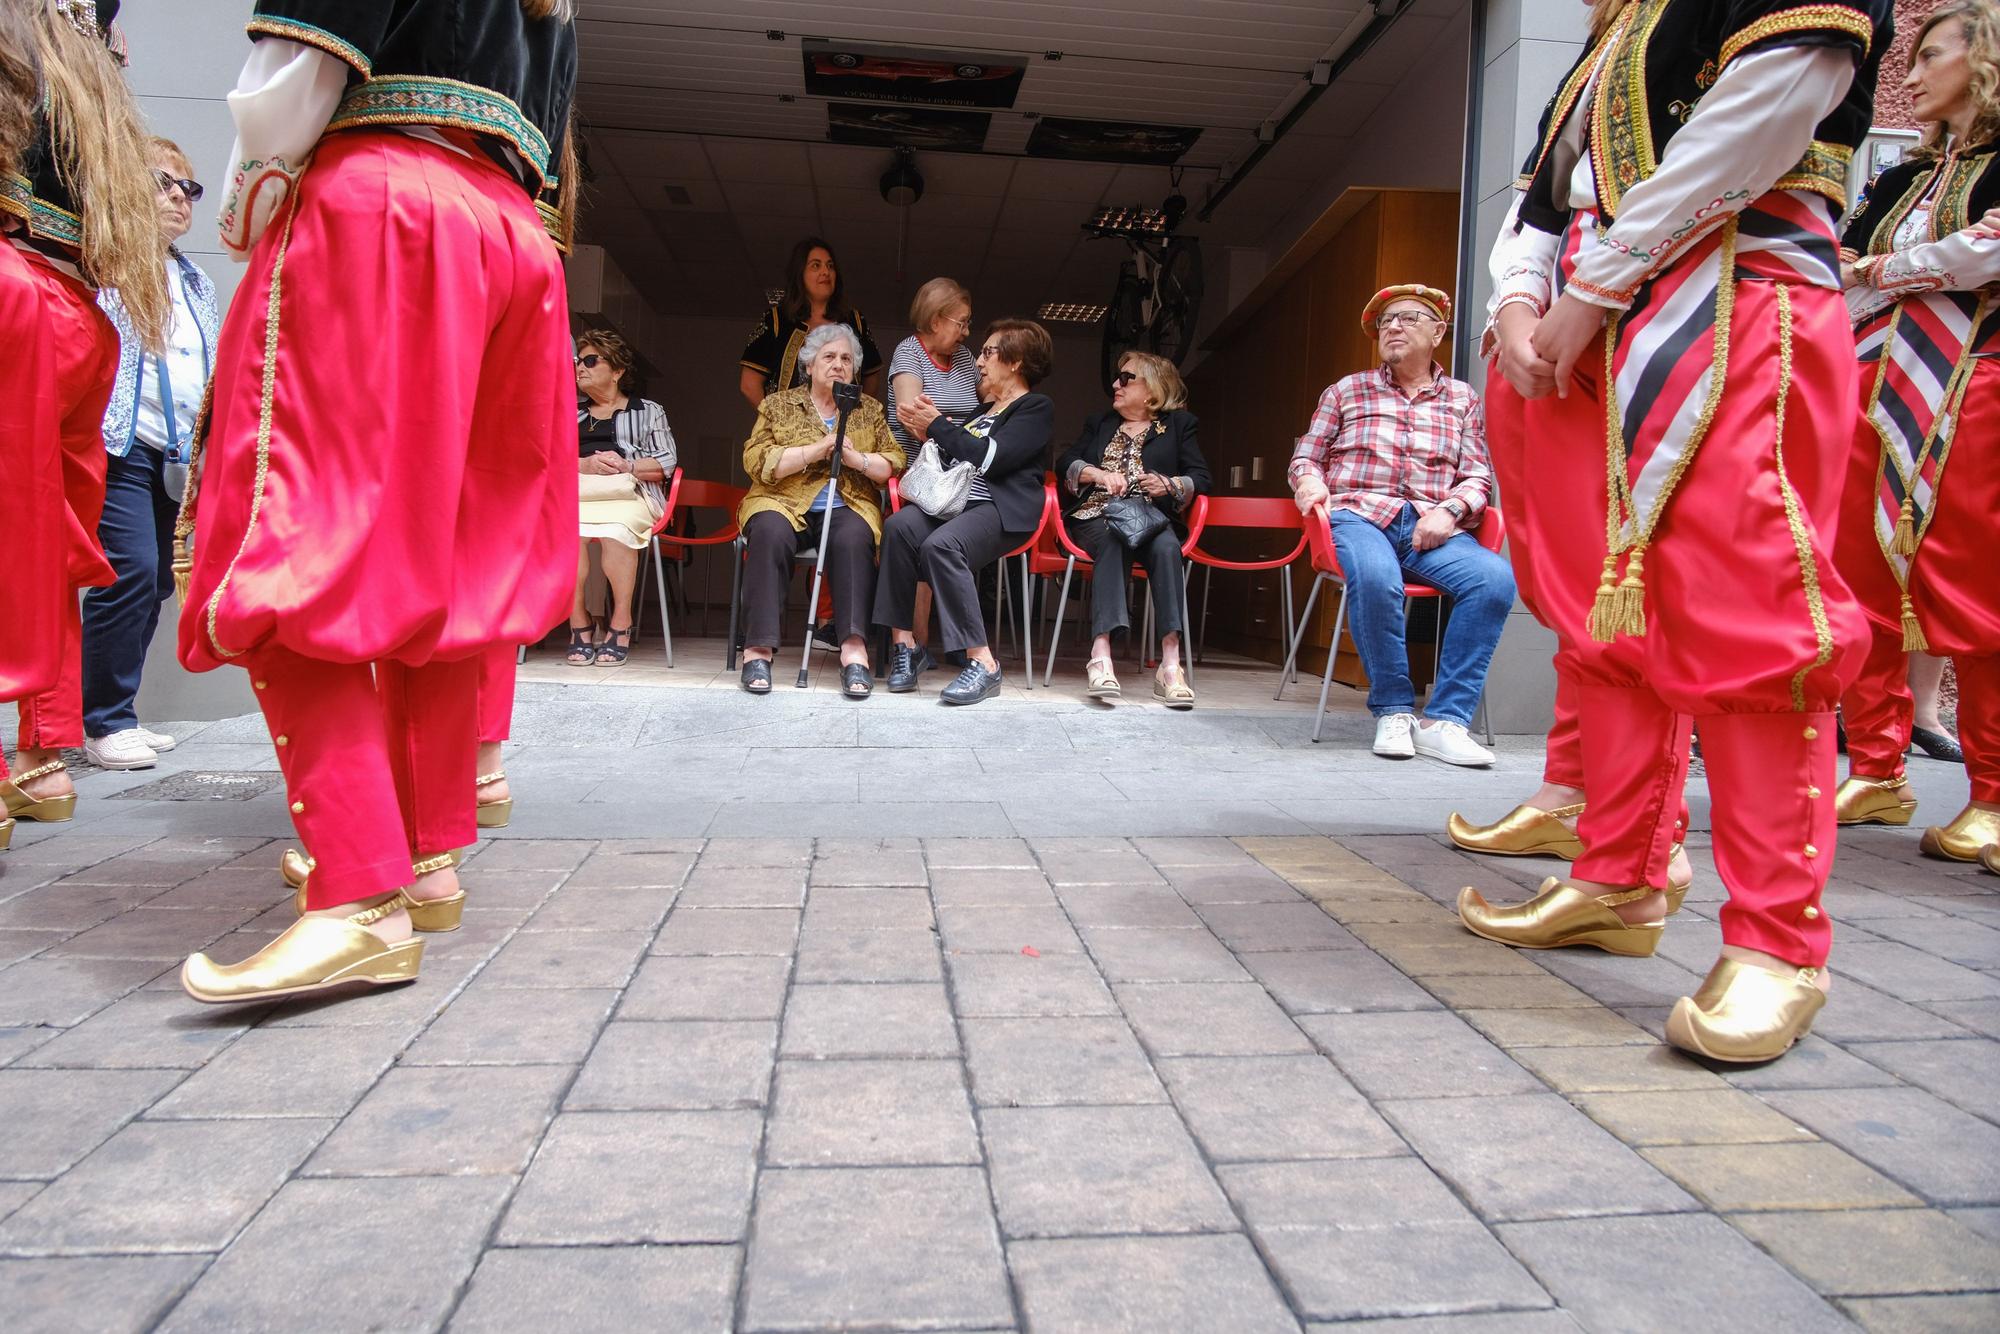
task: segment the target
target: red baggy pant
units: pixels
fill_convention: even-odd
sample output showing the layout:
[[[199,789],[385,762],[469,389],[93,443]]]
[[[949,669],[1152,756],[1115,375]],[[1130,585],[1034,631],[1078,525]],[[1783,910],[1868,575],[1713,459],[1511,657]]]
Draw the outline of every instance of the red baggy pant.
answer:
[[[1993,575],[1993,540],[2000,498],[2000,362],[1976,359],[1935,499],[1934,514],[1911,566],[1908,591],[1932,653],[1952,657],[1959,681],[1959,730],[1973,801],[2000,802],[2000,578]],[[1854,433],[1842,501],[1836,562],[1865,611],[1869,634],[1862,672],[1841,698],[1853,774],[1881,779],[1903,773],[1915,706],[1907,683],[1907,655],[1902,646],[1901,590],[1876,537],[1875,510],[1879,497],[1880,437],[1864,415]],[[1856,397],[1865,404],[1873,368],[1865,368]]]
[[[412,883],[411,861],[468,845],[477,839],[473,798],[478,658],[409,666],[389,661],[368,664],[329,663],[267,646],[245,660],[284,774],[288,803],[297,832],[316,863],[308,888],[308,908],[320,909],[368,898]]]
[[[1587,849],[1574,865],[1577,878],[1595,883],[1662,886],[1673,831],[1672,804],[1684,785],[1690,717],[1699,725],[1713,804],[1714,856],[1731,898],[1721,914],[1724,941],[1810,967],[1824,963],[1831,934],[1819,902],[1835,851],[1833,703],[1859,667],[1862,615],[1833,566],[1831,535],[1854,410],[1852,341],[1838,294],[1795,285],[1784,439],[1775,430],[1781,347],[1776,283],[1739,282],[1725,386],[1708,432],[1653,538],[1645,567],[1647,635],[1597,644],[1587,625],[1604,558],[1605,447],[1601,344],[1585,353],[1569,397],[1532,400],[1524,411],[1527,468],[1537,484],[1524,487],[1515,514],[1528,539],[1515,556],[1562,641],[1557,664],[1577,679],[1588,804],[1578,832]]]
[[[517,653],[515,646],[502,644],[489,647],[478,656],[477,691],[477,741],[481,744],[499,743],[508,738],[516,689]]]
[[[0,678],[19,700],[18,746],[45,750],[82,745],[81,626],[76,588],[111,585],[115,577],[96,535],[105,495],[106,459],[101,423],[116,379],[119,338],[88,285],[64,273],[45,257],[0,242],[8,254],[0,284],[6,288],[8,347],[0,359],[10,363],[0,389],[7,396],[6,489],[15,489],[15,462],[21,466],[20,492],[7,501],[8,512],[20,510],[24,527],[4,529],[11,560],[24,561],[19,592],[0,596],[0,637],[10,645],[0,657],[23,655],[16,666],[0,666]],[[17,322],[31,339],[39,328],[42,346],[32,350],[13,336]],[[31,292],[42,313],[41,322],[27,316],[23,300]]]

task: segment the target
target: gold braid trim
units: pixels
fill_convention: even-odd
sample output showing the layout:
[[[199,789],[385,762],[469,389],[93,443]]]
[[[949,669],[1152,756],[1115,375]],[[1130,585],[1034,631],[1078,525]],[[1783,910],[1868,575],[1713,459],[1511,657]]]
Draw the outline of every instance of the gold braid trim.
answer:
[[[1809,674],[1824,667],[1831,660],[1834,646],[1810,538],[1802,516],[1802,508],[1788,477],[1783,450],[1787,406],[1793,371],[1793,313],[1789,286],[1779,282],[1776,286],[1779,326],[1779,380],[1776,393],[1774,459],[1788,525],[1793,539],[1817,647],[1816,660],[1795,674],[1789,686],[1794,711],[1806,711],[1804,684]]]
[[[417,860],[412,863],[412,871],[414,875],[420,876],[443,870],[456,865],[456,856],[451,852],[444,852]]]
[[[1612,644],[1619,635],[1644,636],[1647,630],[1644,609],[1644,554],[1669,502],[1710,429],[1725,388],[1736,283],[1735,258],[1738,221],[1733,215],[1722,227],[1710,385],[1699,416],[1647,515],[1636,515],[1614,372],[1618,330],[1616,319],[1606,330],[1604,377],[1607,453],[1607,556],[1588,622],[1593,641]],[[1617,576],[1619,554],[1630,551],[1622,581]],[[1624,536],[1628,524],[1633,531],[1630,540]]]
[[[217,632],[218,610],[237,565],[250,546],[262,509],[269,469],[280,322],[283,267],[298,206],[299,193],[296,185],[290,197],[285,225],[274,256],[267,303],[256,461],[250,512],[243,538],[206,606],[206,631],[210,644],[220,657],[235,658],[246,650],[229,650],[220,643]],[[195,472],[190,466],[190,485]]]
[[[192,570],[192,540],[196,527],[196,507],[204,452],[212,414],[214,378],[212,374],[204,388],[202,401],[191,437],[187,473],[173,534],[171,569],[176,594],[184,608],[188,596]]]
[[[1719,57],[1719,67],[1725,67],[1748,47],[1771,37],[1796,32],[1835,31],[1854,37],[1861,43],[1863,61],[1872,47],[1875,28],[1866,15],[1846,6],[1830,4],[1812,4],[1772,13],[1744,26],[1724,41]]]

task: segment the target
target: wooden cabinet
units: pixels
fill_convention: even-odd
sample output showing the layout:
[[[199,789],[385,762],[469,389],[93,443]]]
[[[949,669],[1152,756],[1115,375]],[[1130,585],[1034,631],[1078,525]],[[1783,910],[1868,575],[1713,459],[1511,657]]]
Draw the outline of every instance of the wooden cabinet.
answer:
[[[1295,440],[1305,431],[1323,389],[1342,376],[1377,365],[1373,340],[1360,326],[1360,314],[1373,293],[1395,283],[1421,282],[1454,294],[1460,200],[1456,192],[1356,189],[1345,192],[1272,270],[1247,301],[1223,321],[1204,346],[1207,355],[1188,378],[1191,409],[1201,417],[1201,439],[1218,495],[1286,495],[1285,471]],[[1278,664],[1284,658],[1290,628],[1280,625],[1277,572],[1246,574],[1217,571],[1210,601],[1206,643]],[[1322,671],[1338,599],[1321,598],[1300,654],[1302,673]],[[1202,544],[1219,555],[1243,558],[1283,554],[1276,535],[1215,533]],[[1428,639],[1418,643],[1413,625],[1411,658],[1427,679],[1433,650]],[[1295,606],[1302,606],[1312,575],[1303,559],[1294,571]],[[1199,618],[1203,572],[1198,570],[1192,598]],[[1449,339],[1438,358],[1450,370]],[[1232,470],[1239,468],[1241,484],[1232,486]]]

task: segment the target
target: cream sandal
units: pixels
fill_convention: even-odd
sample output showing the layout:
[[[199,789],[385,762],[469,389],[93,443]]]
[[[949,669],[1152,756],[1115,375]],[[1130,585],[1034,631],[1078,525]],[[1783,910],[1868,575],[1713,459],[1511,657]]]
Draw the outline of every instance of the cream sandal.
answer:
[[[1162,669],[1154,678],[1153,695],[1170,709],[1179,710],[1193,709],[1196,697],[1187,681],[1184,669],[1176,667],[1169,669]]]
[[[1122,690],[1116,678],[1111,660],[1107,658],[1093,658],[1086,663],[1087,693],[1091,698],[1106,699],[1122,697]]]

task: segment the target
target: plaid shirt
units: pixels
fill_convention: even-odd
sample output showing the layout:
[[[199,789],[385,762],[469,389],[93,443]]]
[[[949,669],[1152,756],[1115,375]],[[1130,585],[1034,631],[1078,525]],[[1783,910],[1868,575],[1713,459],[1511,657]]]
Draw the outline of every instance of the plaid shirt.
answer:
[[[1434,363],[1432,385],[1411,395],[1397,384],[1388,365],[1341,379],[1324,391],[1306,434],[1297,441],[1287,475],[1293,487],[1308,473],[1320,475],[1329,491],[1331,508],[1354,511],[1385,528],[1408,502],[1420,515],[1452,498],[1464,505],[1460,528],[1475,527],[1491,493],[1491,478],[1481,400],[1467,383],[1449,377]]]

